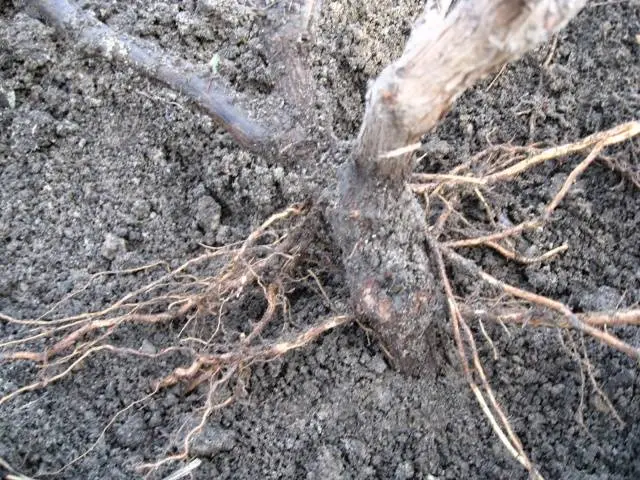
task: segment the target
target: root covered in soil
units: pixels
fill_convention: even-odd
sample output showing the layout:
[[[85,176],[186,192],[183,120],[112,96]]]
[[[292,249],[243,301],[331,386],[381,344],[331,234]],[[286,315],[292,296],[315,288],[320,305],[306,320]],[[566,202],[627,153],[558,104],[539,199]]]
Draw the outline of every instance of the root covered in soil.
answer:
[[[180,452],[144,466],[152,470],[170,461],[187,459],[190,445],[211,414],[233,402],[244,391],[244,377],[253,363],[269,361],[310,343],[326,332],[358,318],[372,327],[393,365],[406,372],[419,375],[436,367],[444,347],[436,343],[448,317],[457,353],[470,388],[504,447],[535,478],[541,478],[497,400],[478,354],[475,326],[491,344],[482,322],[568,328],[640,360],[640,349],[616,336],[614,329],[640,324],[640,309],[612,312],[574,312],[568,305],[505,282],[488,273],[459,250],[487,247],[509,260],[524,264],[549,261],[570,247],[566,243],[536,257],[518,252],[511,242],[520,235],[544,228],[581,174],[598,158],[638,185],[632,170],[601,155],[605,148],[640,134],[640,123],[630,122],[572,144],[553,148],[497,146],[467,161],[447,173],[412,174],[418,139],[435,126],[457,97],[476,80],[549,38],[581,9],[582,1],[503,2],[484,0],[475,2],[428,2],[401,58],[382,73],[369,92],[367,110],[355,147],[343,170],[340,188],[326,212],[336,246],[340,248],[353,313],[336,311],[307,325],[281,332],[290,312],[290,292],[308,284],[330,304],[317,274],[307,264],[318,213],[307,206],[294,206],[268,219],[242,243],[219,248],[206,248],[204,253],[100,311],[62,318],[16,319],[2,315],[1,320],[23,326],[23,335],[0,342],[3,361],[30,361],[42,367],[42,378],[0,397],[0,404],[71,375],[87,358],[100,352],[155,358],[174,353],[185,355],[189,361],[156,380],[149,396],[180,383],[188,391],[204,386],[207,395],[199,423],[184,435]],[[163,53],[119,35],[63,0],[48,2],[34,0],[27,3],[41,16],[103,57],[124,61],[190,96],[211,113],[246,148],[262,151],[272,137],[231,106],[227,96],[211,91],[208,80],[183,72],[188,69]],[[490,188],[507,183],[543,162],[588,150],[588,154],[570,173],[556,194],[536,217],[503,229],[487,196]],[[113,342],[117,332],[131,325],[181,324],[177,342],[153,354]],[[261,315],[249,327],[230,320],[230,311],[242,311],[244,300],[262,304]],[[487,214],[488,226],[467,220],[461,207],[469,196],[476,198]],[[477,281],[475,290],[464,289],[460,278]],[[426,221],[437,204],[442,212],[431,222]]]
[[[203,385],[207,392],[200,422],[183,436],[181,451],[142,467],[152,471],[168,462],[188,459],[190,444],[213,412],[232,403],[244,389],[245,377],[253,363],[269,361],[309,344],[326,332],[358,318],[338,312],[284,333],[277,333],[288,316],[288,294],[301,284],[311,281],[319,295],[326,297],[318,276],[306,266],[310,244],[316,240],[311,232],[317,212],[307,206],[294,206],[268,219],[243,242],[219,248],[206,248],[205,252],[100,311],[63,318],[49,318],[54,310],[35,320],[21,320],[2,315],[1,320],[24,326],[23,335],[0,343],[3,361],[30,361],[42,367],[41,378],[0,398],[0,405],[21,394],[40,389],[71,374],[89,357],[105,350],[113,354],[154,358],[178,352],[191,359],[184,365],[155,380],[151,393],[119,412],[106,427],[105,431],[120,415],[164,389],[180,384],[188,392]],[[515,459],[537,478],[542,477],[529,459],[502,406],[497,400],[478,354],[475,325],[490,343],[482,322],[575,330],[640,361],[640,349],[623,341],[613,333],[617,328],[640,325],[640,308],[610,312],[574,312],[563,303],[504,283],[455,250],[482,247],[490,248],[511,260],[526,263],[549,261],[568,247],[564,245],[536,258],[529,258],[502,244],[526,231],[544,227],[578,175],[606,145],[626,140],[640,132],[639,124],[635,122],[615,128],[577,143],[547,150],[542,154],[548,159],[591,148],[591,153],[573,169],[558,192],[538,217],[508,230],[476,235],[480,228],[467,221],[463,222],[470,238],[454,240],[450,238],[462,216],[456,209],[466,195],[478,195],[491,184],[480,184],[470,172],[482,172],[496,168],[488,151],[449,174],[415,176],[416,180],[428,180],[425,184],[413,183],[412,188],[431,206],[439,201],[444,205],[443,212],[424,234],[436,272],[436,279],[442,286],[458,356],[465,376],[473,393],[499,439]],[[133,324],[153,325],[180,322],[180,333],[172,345],[153,353],[112,343],[111,336]],[[236,330],[227,321],[228,314],[242,303],[242,298],[260,296],[264,304],[262,315],[246,330]],[[458,277],[479,281],[481,287],[468,294],[455,291]],[[522,173],[521,164],[534,169],[541,154],[530,151],[532,156],[519,161],[510,171]],[[366,290],[355,313],[362,316],[361,308],[381,308]],[[500,147],[495,151],[524,153],[527,149]],[[501,183],[511,181],[515,175],[499,174]],[[78,461],[90,452],[91,448],[73,462]],[[141,267],[147,270],[163,264]],[[387,352],[392,362],[394,352]]]

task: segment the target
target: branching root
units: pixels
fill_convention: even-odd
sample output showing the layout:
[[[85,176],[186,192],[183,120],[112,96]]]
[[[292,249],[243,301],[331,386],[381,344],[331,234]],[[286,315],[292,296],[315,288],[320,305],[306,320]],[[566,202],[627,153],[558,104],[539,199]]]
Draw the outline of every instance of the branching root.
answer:
[[[252,365],[273,360],[291,351],[309,344],[326,332],[351,321],[351,316],[328,312],[327,316],[307,325],[294,327],[287,322],[291,314],[287,294],[296,288],[309,288],[317,291],[319,276],[306,266],[305,238],[308,234],[309,209],[298,204],[271,217],[240,243],[218,248],[206,247],[203,254],[164,274],[144,287],[128,294],[103,310],[60,318],[51,318],[55,310],[48,311],[45,316],[31,320],[15,319],[3,314],[0,320],[20,325],[22,333],[0,343],[1,361],[30,361],[41,367],[39,379],[0,397],[0,406],[22,394],[41,389],[68,376],[88,359],[101,353],[154,359],[176,353],[190,358],[189,362],[155,381],[151,393],[124,408],[113,417],[94,445],[62,468],[77,462],[88,454],[116,419],[136,405],[147,400],[160,391],[181,384],[187,393],[204,384],[206,388],[206,402],[198,424],[184,436],[181,451],[142,468],[155,469],[171,461],[186,459],[189,455],[190,444],[213,412],[233,402],[241,392],[233,384],[240,385]],[[117,344],[115,333],[128,326],[166,324],[172,323],[182,325],[177,339],[165,348],[153,353]],[[262,315],[246,329],[247,320],[235,318],[244,298],[264,304]],[[87,284],[69,299],[87,289]]]
[[[616,328],[640,325],[640,308],[603,312],[576,312],[561,302],[509,284],[488,273],[456,250],[480,246],[489,248],[508,260],[524,264],[546,262],[570,248],[564,244],[536,257],[528,257],[517,252],[512,245],[522,233],[535,231],[545,227],[578,178],[597,159],[602,157],[609,166],[614,165],[611,160],[601,155],[606,147],[631,139],[640,133],[640,123],[636,120],[590,136],[576,143],[541,150],[537,147],[494,146],[445,174],[415,174],[411,188],[424,199],[427,207],[439,201],[444,207],[426,235],[446,298],[453,335],[465,377],[484,414],[501,442],[515,459],[527,469],[533,478],[543,478],[528,456],[514,431],[488,380],[478,352],[473,331],[467,321],[478,320],[480,330],[497,357],[496,345],[487,335],[483,322],[488,321],[502,325],[515,324],[523,326],[565,329],[581,336],[582,352],[574,348],[572,354],[579,363],[583,385],[588,377],[593,388],[619,425],[624,425],[624,421],[595,379],[584,340],[586,336],[623,353],[640,363],[640,346],[631,345],[612,332]],[[495,221],[494,210],[481,191],[499,183],[507,182],[544,162],[588,150],[587,156],[574,167],[552,199],[538,216],[513,226],[501,229]],[[461,297],[454,291],[449,270],[478,282],[481,289],[497,300],[490,304],[480,304],[472,298]],[[465,195],[475,195],[486,212],[494,231],[483,231],[456,209]],[[453,219],[465,227],[461,230],[468,237],[460,239],[441,238],[457,230],[445,227]],[[638,186],[630,176],[631,183]]]

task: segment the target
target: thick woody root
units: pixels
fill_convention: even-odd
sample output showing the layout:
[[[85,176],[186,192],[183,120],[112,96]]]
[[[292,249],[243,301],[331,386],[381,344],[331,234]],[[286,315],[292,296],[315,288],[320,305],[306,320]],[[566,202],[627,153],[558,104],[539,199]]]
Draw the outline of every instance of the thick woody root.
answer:
[[[521,233],[543,227],[549,220],[576,180],[598,157],[606,146],[628,140],[640,133],[640,122],[630,122],[607,131],[598,133],[573,144],[541,150],[529,147],[493,147],[452,170],[447,174],[417,174],[412,189],[423,197],[428,205],[438,200],[446,206],[427,234],[427,239],[434,257],[437,271],[445,292],[454,338],[465,376],[481,408],[501,442],[515,459],[529,471],[533,478],[542,478],[524,450],[493,390],[489,383],[479,356],[473,330],[469,326],[468,320],[473,319],[497,356],[496,348],[484,329],[484,321],[525,326],[567,329],[581,334],[582,354],[574,346],[571,354],[579,363],[584,384],[587,378],[619,424],[623,424],[622,419],[595,380],[584,342],[585,335],[628,355],[640,364],[640,346],[632,346],[611,332],[617,327],[640,326],[640,308],[608,312],[591,312],[575,313],[565,304],[506,283],[487,273],[472,261],[455,251],[460,248],[488,247],[508,259],[525,264],[547,261],[568,248],[565,244],[537,257],[527,257],[502,243],[517,237]],[[475,195],[492,221],[494,213],[481,191],[494,184],[508,181],[543,162],[590,149],[590,153],[572,170],[561,187],[538,217],[515,226],[492,232],[483,232],[455,209],[463,195]],[[497,299],[491,304],[478,304],[477,300],[457,296],[449,276],[448,268],[479,282],[488,297]],[[464,225],[470,237],[456,240],[445,238],[451,229],[446,226],[452,219]]]
[[[207,391],[206,401],[199,423],[184,436],[181,452],[144,467],[152,470],[170,461],[186,459],[189,455],[189,446],[214,411],[233,402],[242,389],[242,383],[252,364],[270,361],[312,342],[324,333],[351,321],[351,316],[334,313],[305,326],[285,329],[288,333],[273,333],[283,331],[282,325],[291,315],[287,294],[294,288],[311,288],[326,302],[326,294],[317,275],[303,258],[308,240],[301,233],[309,229],[305,222],[310,213],[302,206],[294,206],[268,219],[242,243],[218,248],[207,248],[204,253],[137,290],[128,294],[104,310],[60,318],[50,318],[56,306],[36,320],[19,320],[0,314],[0,320],[22,326],[25,330],[17,337],[0,342],[0,361],[30,361],[41,367],[40,379],[8,393],[0,398],[1,405],[24,393],[41,389],[72,374],[85,360],[102,352],[125,356],[152,359],[179,353],[190,359],[187,364],[156,380],[151,393],[124,408],[114,416],[93,445],[63,469],[80,460],[94,448],[107,430],[120,416],[164,389],[181,384],[188,393],[204,384]],[[176,340],[167,347],[155,353],[116,344],[114,336],[128,326],[167,324],[180,321],[182,326]],[[252,322],[234,320],[230,318],[244,298],[256,298],[264,304],[261,316]],[[88,284],[66,300],[86,289]],[[159,267],[155,264],[142,269]]]

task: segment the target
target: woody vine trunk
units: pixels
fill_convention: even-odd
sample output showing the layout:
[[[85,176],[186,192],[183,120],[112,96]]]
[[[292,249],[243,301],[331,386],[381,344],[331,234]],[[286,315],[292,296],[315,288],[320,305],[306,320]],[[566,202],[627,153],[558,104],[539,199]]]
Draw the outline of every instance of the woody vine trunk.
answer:
[[[586,0],[459,0],[455,2],[428,2],[413,30],[402,56],[383,71],[369,89],[364,119],[354,148],[342,171],[337,198],[330,214],[335,239],[341,248],[354,309],[374,330],[393,364],[401,370],[415,375],[432,370],[438,360],[434,347],[446,317],[446,305],[432,268],[425,236],[427,228],[424,211],[407,187],[407,180],[413,169],[414,156],[406,149],[436,126],[456,99],[479,79],[547,40],[579,12]]]

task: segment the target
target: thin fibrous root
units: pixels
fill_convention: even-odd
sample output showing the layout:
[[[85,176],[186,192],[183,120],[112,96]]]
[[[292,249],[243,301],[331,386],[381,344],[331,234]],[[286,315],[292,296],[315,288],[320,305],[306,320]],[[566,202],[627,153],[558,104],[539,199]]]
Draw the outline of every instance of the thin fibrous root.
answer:
[[[451,248],[455,248],[481,246],[490,246],[498,240],[514,236],[524,232],[537,229],[544,225],[550,218],[554,211],[565,197],[577,179],[597,157],[604,145],[604,142],[596,145],[587,157],[574,168],[558,191],[539,217],[535,219],[523,222],[515,226],[502,231],[478,237],[461,240],[445,242],[444,245]]]
[[[66,377],[83,362],[88,358],[104,351],[110,352],[114,354],[118,354],[150,358],[157,358],[175,352],[181,352],[192,353],[191,349],[183,347],[170,347],[154,354],[150,354],[134,349],[119,347],[109,344],[104,344],[100,345],[94,345],[83,350],[81,355],[76,360],[72,362],[62,371],[54,375],[21,387],[0,398],[0,405],[1,405],[24,393],[41,389]]]
[[[219,403],[213,403],[214,393],[221,387],[229,382],[233,375],[257,362],[269,362],[293,350],[306,346],[328,331],[351,322],[353,317],[346,315],[338,315],[321,320],[289,338],[284,338],[273,343],[249,348],[238,345],[237,349],[220,355],[199,354],[193,350],[182,347],[171,347],[155,354],[149,354],[134,349],[122,348],[111,345],[100,345],[90,348],[79,358],[58,374],[22,387],[0,398],[1,405],[24,393],[41,389],[67,376],[84,361],[89,357],[104,351],[116,354],[155,358],[177,352],[189,353],[196,358],[188,367],[177,368],[169,375],[155,384],[153,391],[119,411],[109,421],[96,441],[83,453],[52,474],[58,474],[83,458],[93,450],[107,431],[122,414],[147,400],[160,391],[179,383],[195,381],[199,384],[206,380],[210,382],[204,414],[197,427],[190,431],[184,439],[184,448],[180,453],[163,459],[156,463],[143,465],[141,469],[155,469],[166,463],[187,458],[189,454],[189,446],[194,437],[202,427],[212,412],[229,405],[236,399],[233,395]],[[188,389],[194,389],[193,384]]]
[[[270,268],[276,276],[290,265],[295,251],[300,248],[296,243],[296,231],[305,221],[305,207],[293,206],[269,218],[242,243],[226,247],[207,249],[207,252],[187,262],[153,282],[126,295],[104,310],[47,321],[41,318],[34,320],[18,320],[3,314],[0,320],[33,328],[17,338],[0,343],[0,359],[4,361],[28,360],[39,364],[46,368],[59,367],[62,371],[52,375],[44,375],[45,380],[28,385],[1,399],[2,403],[20,393],[40,388],[67,375],[86,358],[102,350],[125,352],[130,350],[117,348],[106,343],[109,337],[125,324],[156,324],[210,313],[221,315],[224,304],[231,298],[237,298],[245,288],[257,284],[263,290],[268,307],[262,318],[249,333],[242,345],[247,348],[256,340],[274,315],[275,309],[286,301],[277,282],[267,288],[262,285],[261,275]],[[226,260],[213,276],[205,278],[187,274],[192,267],[200,267],[210,261]],[[279,231],[273,230],[275,225],[293,217],[301,217],[300,224],[284,225]],[[37,343],[39,350],[16,350],[16,348]],[[40,342],[53,339],[54,343],[46,348],[41,347]],[[272,243],[265,245],[264,238],[270,239]],[[202,344],[207,348],[215,332],[209,341]]]
[[[113,328],[125,322],[143,324],[163,323],[182,317],[195,306],[195,301],[189,301],[182,307],[174,312],[170,312],[153,314],[141,314],[131,313],[113,318],[93,320],[72,332],[59,341],[50,348],[40,352],[32,352],[26,351],[12,352],[4,354],[0,358],[4,360],[27,360],[45,364],[53,357],[72,346],[77,345],[80,340],[90,332]]]
[[[0,456],[0,470],[6,471],[7,475],[2,480],[34,480],[31,478],[19,473],[6,461]]]
[[[226,353],[218,354],[204,354],[198,355],[189,367],[176,369],[173,373],[160,381],[159,385],[163,388],[169,387],[187,379],[191,379],[199,372],[206,368],[215,369],[238,363],[245,365],[261,361],[269,361],[282,356],[288,352],[302,347],[310,343],[326,332],[352,321],[353,317],[346,315],[338,315],[326,319],[306,328],[301,332],[289,339],[282,339],[274,343],[247,348],[241,346]]]
[[[518,308],[504,309],[496,308],[492,309],[467,307],[463,309],[464,314],[481,319],[508,324],[515,324],[525,326],[573,329],[572,324],[556,314],[542,308],[528,308],[524,306]],[[584,323],[593,327],[607,327],[640,326],[640,309],[627,309],[629,310],[577,313],[576,317]]]
[[[256,362],[266,362],[276,359],[289,352],[309,344],[326,332],[353,321],[353,317],[348,315],[340,315],[325,319],[311,326],[289,339],[276,342],[272,344],[228,353],[197,358],[188,368],[178,369],[172,374],[161,381],[156,388],[166,388],[193,376],[207,368],[213,369],[209,378],[210,386],[204,413],[198,425],[186,435],[181,452],[150,464],[144,464],[140,468],[144,470],[153,470],[169,462],[183,460],[188,457],[190,444],[195,435],[201,430],[211,413],[232,403],[236,399],[233,395],[219,403],[213,403],[213,395],[218,388],[225,384],[231,379],[232,375]],[[222,371],[225,371],[224,375],[216,379]]]
[[[458,166],[446,174],[414,174],[413,179],[414,183],[410,185],[413,191],[424,197],[429,204],[429,198],[438,198],[446,207],[432,229],[432,234],[439,236],[452,213],[458,213],[452,204],[442,194],[444,188],[452,189],[453,198],[458,199],[460,192],[453,187],[469,186],[484,206],[490,221],[494,226],[492,210],[479,189],[498,183],[514,179],[520,174],[546,161],[583,151],[590,148],[590,152],[570,173],[549,203],[537,217],[499,231],[478,235],[475,227],[467,225],[474,233],[466,238],[447,241],[443,244],[450,248],[489,247],[508,259],[526,264],[545,261],[568,248],[564,245],[553,249],[546,254],[531,258],[523,256],[499,243],[528,231],[533,231],[543,227],[566,196],[580,175],[598,158],[606,147],[631,139],[640,133],[640,121],[632,121],[589,136],[577,142],[539,151],[534,147],[491,147],[488,152]],[[463,174],[476,164],[486,168],[495,152],[512,156],[511,159],[500,161],[498,170],[479,176]],[[533,155],[527,158],[519,157],[528,150],[533,151]],[[516,163],[512,164],[512,158],[520,158]],[[464,218],[459,213],[456,218]]]
[[[608,130],[593,134],[577,142],[547,149],[535,154],[531,157],[520,162],[508,168],[484,177],[485,184],[491,184],[506,180],[512,179],[531,168],[550,160],[555,159],[584,151],[599,146],[600,149],[629,140],[640,133],[640,121],[631,121],[614,127]]]
[[[213,412],[229,405],[235,400],[235,396],[231,395],[221,402],[214,403],[214,394],[221,387],[229,382],[233,375],[257,362],[267,362],[280,357],[286,353],[309,344],[326,332],[353,321],[353,317],[346,315],[340,315],[327,318],[305,329],[301,332],[286,340],[281,340],[272,344],[233,351],[226,354],[217,355],[199,356],[189,367],[178,369],[157,384],[155,390],[166,388],[190,378],[208,369],[209,373],[206,377],[210,383],[204,412],[197,426],[192,429],[184,438],[182,451],[153,463],[141,465],[140,470],[154,470],[167,463],[188,458],[191,441],[203,427],[206,421]]]
[[[637,361],[640,361],[640,349],[629,344],[602,328],[586,322],[561,302],[510,285],[488,274],[471,261],[440,244],[438,248],[444,257],[456,267],[461,269],[470,276],[479,278],[502,293],[555,312],[561,315],[561,320],[571,328],[584,333],[609,346],[626,354]],[[623,312],[618,316],[612,316],[608,321],[612,323],[624,319],[631,323],[637,321],[638,311]],[[584,317],[593,321],[599,321],[601,325],[607,325],[607,319],[601,314],[588,314]]]
[[[558,247],[552,249],[541,255],[534,257],[530,257],[524,256],[512,250],[506,248],[494,241],[488,241],[484,243],[484,245],[496,251],[504,257],[515,262],[527,265],[539,263],[546,261],[567,250],[568,250],[568,245],[564,244]]]
[[[617,172],[625,179],[631,182],[636,188],[640,189],[640,165],[634,166],[628,162],[615,158],[603,155],[600,154],[599,161],[606,165],[610,169]]]
[[[515,433],[503,409],[497,400],[494,391],[489,383],[477,350],[475,339],[462,314],[446,271],[442,253],[438,245],[433,239],[428,237],[427,239],[434,257],[439,277],[443,286],[447,302],[459,358],[461,362],[466,379],[483,412],[488,419],[492,428],[502,443],[513,457],[525,468],[529,471],[532,478],[539,480],[543,478],[528,457],[519,438]],[[480,379],[481,389],[474,379],[474,372]],[[469,365],[469,357],[471,357],[471,365]]]
[[[447,174],[426,174],[422,173],[414,174],[412,178],[412,186],[422,192],[425,188],[433,189],[441,185],[455,185],[488,186],[501,182],[513,180],[522,173],[545,162],[581,152],[597,146],[601,149],[629,140],[640,134],[640,121],[631,121],[614,127],[608,130],[593,134],[577,142],[549,148],[541,151],[531,147],[520,147],[517,151],[515,147],[504,147],[502,151],[518,153],[533,151],[533,155],[518,162],[516,164],[502,170],[481,176],[463,175],[463,171],[469,168],[474,162],[469,162],[457,167]]]
[[[233,395],[228,396],[224,401],[219,402],[215,402],[215,395],[221,387],[227,384],[238,369],[238,365],[231,365],[223,374],[221,369],[219,369],[211,375],[204,412],[201,416],[198,424],[188,432],[183,440],[183,448],[179,453],[166,457],[154,463],[150,463],[139,466],[139,470],[146,471],[144,470],[153,471],[164,465],[171,462],[184,460],[188,458],[191,442],[197,434],[201,432],[210,416],[214,411],[219,410],[231,404],[235,399]]]
[[[583,358],[582,362],[586,368],[588,376],[591,382],[593,388],[605,404],[609,411],[617,421],[620,428],[625,428],[625,423],[610,399],[606,393],[602,389],[595,378],[593,370],[593,366],[589,358],[583,334],[580,337],[582,353]]]
[[[0,399],[1,405],[24,393],[39,390],[68,376],[89,358],[102,353],[153,358],[177,352],[189,356],[189,363],[177,368],[155,382],[152,393],[122,409],[113,417],[94,444],[81,455],[64,466],[58,473],[87,455],[119,416],[162,390],[178,384],[185,385],[188,392],[208,381],[207,401],[200,422],[184,438],[182,451],[146,467],[156,468],[168,462],[187,458],[191,441],[214,411],[230,404],[244,387],[242,377],[253,364],[272,361],[291,351],[308,345],[326,332],[352,321],[352,316],[336,314],[287,335],[262,338],[268,326],[275,319],[280,308],[286,317],[288,309],[287,292],[299,282],[313,281],[327,302],[328,297],[317,275],[307,268],[301,281],[292,270],[304,245],[299,242],[307,211],[304,206],[294,206],[269,218],[241,243],[221,248],[208,248],[206,253],[188,262],[150,284],[123,297],[110,307],[100,311],[51,321],[50,327],[42,320],[15,322],[32,328],[27,336],[1,344],[4,361],[28,360],[45,366],[40,379],[7,394]],[[181,319],[188,323],[199,314],[218,317],[218,325],[208,341],[200,339],[190,347],[173,346],[152,354],[137,349],[121,347],[107,343],[114,332],[124,324],[153,324]],[[266,303],[262,316],[245,332],[232,332],[234,339],[213,341],[222,321],[225,303],[244,295],[261,293]],[[15,347],[41,341],[52,336],[56,342],[44,351],[10,351]],[[202,277],[189,271],[193,267],[203,268],[207,260],[223,260],[213,275]],[[240,389],[218,402],[215,396],[225,386],[236,377]],[[297,217],[298,221],[292,224],[283,221]],[[1,320],[13,322],[13,318],[5,316]]]
[[[605,132],[600,132],[575,143],[535,152],[528,158],[509,159],[500,161],[501,167],[477,177],[464,174],[480,159],[473,159],[445,174],[423,174],[414,176],[414,181],[431,182],[411,185],[414,191],[424,197],[428,209],[430,198],[437,197],[446,206],[434,225],[426,235],[447,300],[454,338],[466,378],[475,397],[497,436],[513,457],[525,467],[533,478],[542,478],[527,456],[518,437],[513,431],[507,417],[492,390],[479,357],[474,335],[465,320],[465,315],[479,320],[480,329],[497,356],[495,346],[483,326],[482,319],[492,320],[503,326],[509,323],[567,328],[590,336],[602,343],[626,354],[640,362],[640,349],[629,344],[608,331],[606,327],[640,325],[640,309],[611,312],[593,312],[577,314],[561,302],[512,286],[490,275],[471,261],[455,252],[456,248],[480,246],[491,248],[506,258],[524,264],[536,263],[547,260],[568,249],[566,244],[555,248],[538,257],[526,257],[499,243],[528,231],[535,230],[545,225],[581,174],[597,159],[605,147],[627,140],[640,133],[640,121],[621,125]],[[539,216],[503,230],[460,240],[437,242],[452,214],[468,227],[474,228],[444,195],[444,188],[449,190],[457,202],[460,198],[461,186],[468,186],[483,206],[491,224],[495,227],[493,210],[479,189],[510,179],[545,161],[591,148],[590,152],[572,171]],[[456,299],[446,271],[445,260],[452,266],[460,270],[468,277],[477,278],[498,292],[501,298],[492,308],[471,306]],[[594,380],[583,343],[584,359],[580,361],[584,381],[583,365],[587,371],[592,384],[621,426],[623,420]],[[519,306],[508,308],[504,297],[515,298]],[[521,155],[525,150],[510,153],[506,147],[501,153]]]

